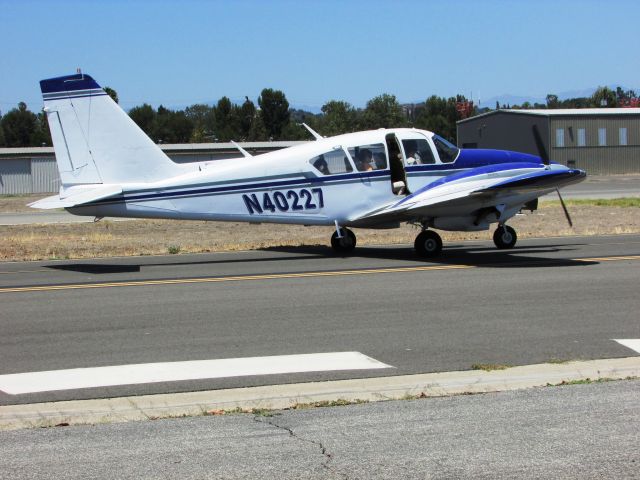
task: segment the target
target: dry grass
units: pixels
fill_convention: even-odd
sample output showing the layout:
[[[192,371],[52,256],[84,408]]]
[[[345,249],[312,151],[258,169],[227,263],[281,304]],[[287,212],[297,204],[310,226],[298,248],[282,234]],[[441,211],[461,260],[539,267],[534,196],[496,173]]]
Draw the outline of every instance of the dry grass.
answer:
[[[329,227],[308,227],[264,224],[260,225],[220,222],[141,220],[114,222],[104,220],[97,223],[5,226],[0,228],[0,260],[10,261],[67,258],[78,258],[164,254],[171,252],[187,253],[255,249],[282,246],[294,246],[329,245],[329,239],[333,229]],[[633,208],[586,205],[570,206],[575,228],[569,228],[559,207],[551,203],[542,203],[537,213],[514,217],[509,223],[517,230],[519,238],[553,236],[640,233],[640,208]],[[357,230],[359,245],[412,243],[418,231],[415,227],[405,225],[397,230]],[[465,240],[489,240],[491,232],[441,232],[445,242]],[[25,197],[15,197],[24,201]]]
[[[27,204],[34,202],[53,194],[35,194],[33,195],[4,195],[0,196],[0,213],[12,213],[33,212],[37,211],[27,206]]]

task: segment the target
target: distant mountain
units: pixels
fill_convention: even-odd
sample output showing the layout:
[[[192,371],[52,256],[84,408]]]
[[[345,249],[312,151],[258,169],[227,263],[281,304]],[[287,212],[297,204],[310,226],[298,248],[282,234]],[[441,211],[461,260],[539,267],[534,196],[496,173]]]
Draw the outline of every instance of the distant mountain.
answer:
[[[500,105],[506,104],[511,105],[520,105],[527,101],[532,104],[537,103],[546,103],[546,94],[544,97],[534,96],[504,94],[485,99],[480,99],[482,107],[494,108],[497,100]],[[558,93],[554,92],[548,92],[551,94],[556,94],[560,100],[575,98],[589,97],[593,95],[597,87],[587,88],[589,89],[563,91]],[[610,84],[606,86],[615,91],[619,85],[625,91],[632,89],[637,93],[640,93],[640,89],[636,88],[631,88],[616,84]]]

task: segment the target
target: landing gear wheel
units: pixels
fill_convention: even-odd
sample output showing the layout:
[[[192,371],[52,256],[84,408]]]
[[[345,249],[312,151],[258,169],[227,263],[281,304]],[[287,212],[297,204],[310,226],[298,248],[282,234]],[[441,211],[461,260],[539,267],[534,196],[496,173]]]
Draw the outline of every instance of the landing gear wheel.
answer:
[[[498,249],[509,249],[513,248],[516,243],[517,239],[517,235],[515,230],[512,227],[505,225],[498,227],[495,231],[493,237],[494,243]]]
[[[356,237],[354,233],[350,230],[346,228],[341,228],[340,230],[342,238],[339,238],[337,232],[334,232],[331,238],[331,245],[334,251],[340,253],[346,253],[350,252],[355,248],[356,244]]]
[[[430,258],[438,256],[441,253],[443,244],[440,235],[434,231],[430,230],[423,230],[416,238],[414,245],[417,254],[422,257],[426,258]]]

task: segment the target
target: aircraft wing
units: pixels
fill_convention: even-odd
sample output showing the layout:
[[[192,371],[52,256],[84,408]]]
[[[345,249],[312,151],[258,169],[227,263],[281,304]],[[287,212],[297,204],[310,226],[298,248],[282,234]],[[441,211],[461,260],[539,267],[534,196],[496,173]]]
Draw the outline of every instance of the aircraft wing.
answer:
[[[69,194],[62,198],[58,195],[48,197],[29,204],[28,207],[39,209],[51,209],[68,208],[119,195],[123,191],[121,185],[110,185],[99,184],[95,185],[84,185],[81,187],[70,187]]]
[[[553,170],[536,165],[526,173],[522,173],[522,163],[517,168],[521,171],[511,176],[505,175],[505,165],[473,169],[443,178],[428,185],[400,200],[365,214],[354,220],[355,223],[370,224],[445,216],[464,215],[471,215],[479,209],[502,204],[506,198],[512,201],[519,195],[529,195],[533,193],[541,196],[563,186],[581,181],[587,176],[582,170]]]

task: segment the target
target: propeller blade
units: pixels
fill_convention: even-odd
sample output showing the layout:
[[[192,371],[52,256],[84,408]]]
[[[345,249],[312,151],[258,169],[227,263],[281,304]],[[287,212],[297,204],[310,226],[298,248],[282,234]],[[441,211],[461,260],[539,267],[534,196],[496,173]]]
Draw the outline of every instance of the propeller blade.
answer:
[[[564,211],[565,215],[570,227],[573,228],[573,223],[567,208],[563,199],[559,191],[559,189],[556,189],[561,205]]]
[[[544,165],[549,165],[549,157],[546,150],[545,146],[538,129],[537,125],[533,125],[532,127],[534,138],[539,155],[542,160]]]

